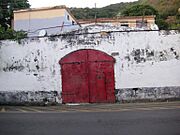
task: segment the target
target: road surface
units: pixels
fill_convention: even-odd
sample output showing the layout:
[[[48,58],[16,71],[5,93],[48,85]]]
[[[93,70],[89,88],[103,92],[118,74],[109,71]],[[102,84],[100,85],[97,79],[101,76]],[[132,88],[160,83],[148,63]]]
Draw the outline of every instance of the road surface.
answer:
[[[53,107],[9,107],[9,112],[7,107],[1,107],[0,120],[0,135],[180,135],[180,112],[179,103],[174,105],[166,103],[168,104],[158,104],[154,105],[148,104],[145,106],[144,104],[138,105],[140,104],[117,105],[118,104],[111,105],[112,111],[109,104],[105,105],[91,105],[64,107],[67,111],[53,111]],[[121,106],[123,108],[117,108]],[[80,111],[77,110],[80,109]]]

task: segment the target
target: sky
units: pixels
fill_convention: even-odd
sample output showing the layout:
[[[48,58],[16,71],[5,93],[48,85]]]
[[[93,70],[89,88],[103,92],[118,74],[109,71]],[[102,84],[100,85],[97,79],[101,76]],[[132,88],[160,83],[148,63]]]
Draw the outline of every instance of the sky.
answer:
[[[83,7],[88,7],[90,8],[95,7],[95,3],[96,3],[96,7],[102,7],[112,4],[123,2],[127,2],[138,1],[136,0],[29,0],[30,4],[31,4],[31,8],[44,7],[54,6],[61,5],[66,5],[68,7],[80,7],[85,8]]]

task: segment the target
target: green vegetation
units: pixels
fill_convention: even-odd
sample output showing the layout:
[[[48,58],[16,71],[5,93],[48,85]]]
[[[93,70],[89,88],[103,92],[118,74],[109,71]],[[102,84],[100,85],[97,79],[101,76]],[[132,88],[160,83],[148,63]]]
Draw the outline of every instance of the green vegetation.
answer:
[[[137,16],[152,15],[158,15],[158,11],[151,6],[149,5],[136,5],[129,7],[121,13],[123,14],[121,15],[128,16]]]
[[[180,11],[178,12],[179,7],[180,9],[180,0],[140,0],[136,2],[122,3],[113,4],[102,8],[96,8],[98,9],[92,8],[93,9],[87,8],[72,8],[70,9],[74,16],[78,19],[91,19],[95,18],[95,13],[97,17],[98,18],[112,18],[118,16],[123,16],[127,15],[129,16],[134,15],[132,16],[141,15],[156,15],[156,22],[160,29],[180,29]]]
[[[9,28],[5,29],[5,28],[0,26],[0,40],[11,39],[17,40],[27,37],[27,34],[25,32],[21,31],[14,31],[14,30]]]
[[[114,4],[101,8],[95,8],[97,9],[93,8],[70,8],[70,10],[74,16],[78,19],[93,19],[95,16],[96,13],[97,18],[109,18],[116,17],[118,13],[122,12],[125,8],[126,9],[127,6],[130,6],[138,2],[128,3],[129,2],[125,3],[121,2],[122,3]]]
[[[11,22],[13,18],[13,10],[24,9],[29,8],[30,6],[28,2],[28,0],[0,0],[0,40],[7,39],[18,39],[23,38],[27,35],[25,33],[21,31],[19,32],[17,32],[11,29]]]
[[[142,4],[147,4],[155,8],[159,13],[159,15],[157,17],[156,22],[161,29],[163,29],[160,27],[163,27],[165,29],[180,29],[180,11],[177,10],[180,8],[180,0],[139,0],[139,3]]]
[[[152,15],[156,15],[156,24],[158,25],[159,29],[168,29],[169,26],[168,23],[164,22],[166,21],[162,19],[159,14],[157,10],[151,6],[149,5],[143,5],[137,4],[139,5],[134,5],[130,7],[129,7],[122,12],[122,15],[127,16],[139,16]]]

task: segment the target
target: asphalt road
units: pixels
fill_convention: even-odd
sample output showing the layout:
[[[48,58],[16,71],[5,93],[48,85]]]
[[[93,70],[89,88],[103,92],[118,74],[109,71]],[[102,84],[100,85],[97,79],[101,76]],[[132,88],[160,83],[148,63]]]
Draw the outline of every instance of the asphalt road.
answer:
[[[0,135],[180,135],[180,109],[176,108],[176,109],[165,109],[154,110],[152,109],[147,111],[143,110],[136,110],[115,112],[111,111],[112,112],[46,112],[42,113],[34,112],[28,112],[24,113],[22,112],[4,113],[0,113]]]

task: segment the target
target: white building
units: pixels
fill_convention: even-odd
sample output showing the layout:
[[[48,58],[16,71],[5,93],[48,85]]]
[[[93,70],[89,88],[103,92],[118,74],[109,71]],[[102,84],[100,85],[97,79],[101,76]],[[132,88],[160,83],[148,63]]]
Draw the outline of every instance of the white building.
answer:
[[[14,11],[14,22],[13,20],[14,25],[13,26],[14,30],[19,31],[21,30],[27,32],[29,37],[35,36],[54,35],[56,35],[65,32],[79,29],[80,27],[80,26],[74,17],[66,7],[67,6],[56,6],[54,7],[34,8],[20,10]]]

